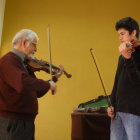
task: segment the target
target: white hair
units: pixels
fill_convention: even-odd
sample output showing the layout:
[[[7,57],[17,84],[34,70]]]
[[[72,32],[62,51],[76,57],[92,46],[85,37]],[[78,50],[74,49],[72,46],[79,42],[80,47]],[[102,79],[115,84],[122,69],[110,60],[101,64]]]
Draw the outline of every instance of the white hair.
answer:
[[[30,42],[35,41],[33,40],[37,40],[38,42],[39,39],[36,33],[29,29],[23,29],[17,33],[16,34],[13,39],[12,42],[12,46],[14,46],[21,43],[21,41],[25,39],[29,41]]]

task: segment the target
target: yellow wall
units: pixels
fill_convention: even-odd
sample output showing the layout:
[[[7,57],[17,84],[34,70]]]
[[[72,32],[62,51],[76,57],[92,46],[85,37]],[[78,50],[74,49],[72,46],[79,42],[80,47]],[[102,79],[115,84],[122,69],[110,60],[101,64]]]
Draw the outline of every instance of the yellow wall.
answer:
[[[4,13],[6,0],[0,0],[0,48],[1,46],[1,39],[2,35],[3,23]]]
[[[117,34],[114,28],[115,22],[124,17],[131,16],[137,20],[140,24],[139,8],[140,2],[139,0],[117,0],[67,0],[17,0],[7,0],[6,5],[2,41],[1,56],[11,50],[11,41],[16,32],[24,28],[28,28],[34,30],[38,35],[40,39],[38,46],[38,51],[35,56],[39,59],[48,60],[48,49],[46,29],[48,23],[50,25],[50,29],[52,53],[52,58],[53,64],[57,65],[62,64],[65,68],[66,71],[72,74],[72,78],[68,79],[63,75],[57,84],[58,86],[57,94],[53,97],[50,92],[45,96],[39,100],[39,114],[36,119],[36,140],[71,140],[71,114],[74,108],[76,108],[81,102],[85,102],[104,94],[95,65],[94,64],[89,49],[92,47],[96,56],[97,63],[100,69],[105,85],[108,95],[111,92],[113,84],[117,61],[119,55],[118,48],[119,43]],[[49,79],[49,75],[44,72],[39,72],[37,76],[44,79]]]

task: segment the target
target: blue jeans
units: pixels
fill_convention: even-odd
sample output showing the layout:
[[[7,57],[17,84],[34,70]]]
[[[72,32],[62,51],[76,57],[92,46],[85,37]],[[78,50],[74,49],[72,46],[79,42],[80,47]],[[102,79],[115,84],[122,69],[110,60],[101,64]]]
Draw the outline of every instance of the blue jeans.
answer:
[[[140,116],[135,115],[127,113],[117,112],[115,118],[111,120],[111,140],[140,140]]]

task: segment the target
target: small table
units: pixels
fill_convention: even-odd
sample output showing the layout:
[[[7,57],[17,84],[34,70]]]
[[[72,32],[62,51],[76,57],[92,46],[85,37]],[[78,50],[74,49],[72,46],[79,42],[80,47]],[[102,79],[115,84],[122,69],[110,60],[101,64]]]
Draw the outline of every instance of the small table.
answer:
[[[72,125],[71,140],[110,140],[110,119],[106,113],[73,113],[71,114],[72,120]]]

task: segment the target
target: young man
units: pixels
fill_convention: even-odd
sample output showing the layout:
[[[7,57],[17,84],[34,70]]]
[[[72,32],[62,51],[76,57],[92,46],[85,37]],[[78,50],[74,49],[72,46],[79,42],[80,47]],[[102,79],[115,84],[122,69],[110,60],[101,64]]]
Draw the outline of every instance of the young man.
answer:
[[[136,43],[139,37],[139,26],[137,22],[133,19],[131,17],[127,17],[120,20],[116,23],[116,29],[118,33],[121,43],[119,47],[120,56],[119,59],[117,71],[116,73],[114,85],[111,96],[111,101],[112,105],[108,109],[108,116],[112,117],[111,122],[111,140],[139,140],[140,138],[140,48],[139,43]],[[132,47],[136,45],[135,49]]]
[[[52,81],[46,81],[39,79],[36,78],[33,72],[28,69],[26,64],[24,63],[26,59],[31,59],[36,51],[37,51],[37,44],[38,38],[36,33],[32,31],[27,29],[23,29],[17,33],[13,39],[12,44],[13,48],[12,51],[3,56],[0,60],[0,140],[34,140],[34,120],[38,112],[38,103],[37,98],[41,97],[46,94],[47,90],[52,90],[55,94],[56,90],[56,84]]]

